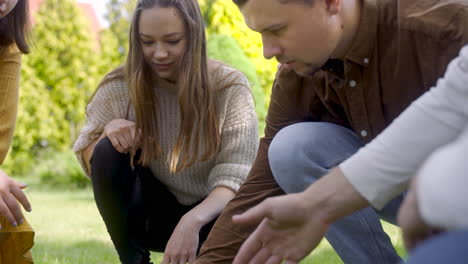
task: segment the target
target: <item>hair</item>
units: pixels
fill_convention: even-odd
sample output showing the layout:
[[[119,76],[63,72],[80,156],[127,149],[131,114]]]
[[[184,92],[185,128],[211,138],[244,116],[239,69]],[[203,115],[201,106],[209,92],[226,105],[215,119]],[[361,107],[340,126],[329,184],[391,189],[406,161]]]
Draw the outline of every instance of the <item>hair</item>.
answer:
[[[132,157],[138,148],[142,150],[138,163],[145,166],[160,154],[160,146],[156,140],[158,135],[157,118],[158,105],[153,86],[158,83],[158,78],[144,60],[143,52],[141,48],[139,34],[139,20],[143,10],[156,7],[167,8],[173,7],[177,10],[184,21],[186,43],[186,49],[178,67],[179,71],[177,82],[178,90],[178,98],[181,116],[180,130],[177,141],[168,158],[171,172],[176,172],[192,165],[198,158],[202,154],[201,161],[206,160],[217,153],[220,145],[219,124],[217,111],[215,103],[215,92],[210,83],[208,73],[208,64],[206,50],[206,40],[202,16],[196,0],[139,0],[132,19],[129,37],[129,50],[124,71],[129,90],[130,101],[134,107],[136,116],[136,138],[132,153]],[[204,148],[204,154],[200,152]]]
[[[18,0],[17,4],[11,11],[11,12],[4,17],[0,19],[0,50],[3,51],[7,47],[14,43],[19,49],[23,54],[29,53],[29,37],[31,25],[30,20],[29,11],[28,0]]]
[[[302,3],[303,4],[311,5],[313,4],[315,0],[276,0],[284,4],[290,2]],[[233,0],[234,3],[239,7],[241,7],[246,4],[249,0]]]

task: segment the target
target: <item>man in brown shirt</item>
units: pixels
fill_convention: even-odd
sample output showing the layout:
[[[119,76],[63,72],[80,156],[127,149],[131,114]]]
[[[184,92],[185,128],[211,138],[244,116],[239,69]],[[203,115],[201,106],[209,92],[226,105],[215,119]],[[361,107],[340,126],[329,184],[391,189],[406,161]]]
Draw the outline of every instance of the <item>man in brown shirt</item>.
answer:
[[[444,1],[440,0],[267,0],[233,0],[239,5],[249,27],[261,33],[264,41],[264,54],[266,58],[276,57],[282,64],[273,87],[265,134],[261,141],[258,155],[247,180],[219,218],[202,248],[197,263],[231,263],[238,249],[256,226],[234,225],[231,216],[241,213],[269,197],[297,191],[304,190],[318,175],[303,179],[312,167],[315,175],[320,167],[323,171],[336,165],[353,153],[348,153],[352,148],[347,147],[340,153],[339,145],[353,145],[354,151],[359,148],[357,141],[362,145],[374,138],[378,134],[415,99],[431,87],[444,72],[449,62],[468,41],[468,3],[463,0]],[[395,253],[389,251],[376,219],[377,214],[371,207],[361,211],[366,222],[358,224],[357,229],[368,227],[360,235],[377,236],[369,242],[350,237],[330,239],[330,232],[326,235],[345,263],[394,263],[399,260]],[[284,139],[290,131],[291,147],[287,149],[280,149],[281,153],[272,161],[272,155],[278,154],[278,150],[270,149],[270,144],[278,132],[288,126],[281,134]],[[288,167],[293,173],[280,169],[297,160],[309,160],[299,169]],[[334,162],[319,160],[322,154],[330,157],[330,153],[341,157]],[[303,121],[311,130],[301,132],[306,136],[296,136],[293,132],[304,126]],[[272,167],[280,168],[272,173]],[[337,244],[345,239],[347,243]]]

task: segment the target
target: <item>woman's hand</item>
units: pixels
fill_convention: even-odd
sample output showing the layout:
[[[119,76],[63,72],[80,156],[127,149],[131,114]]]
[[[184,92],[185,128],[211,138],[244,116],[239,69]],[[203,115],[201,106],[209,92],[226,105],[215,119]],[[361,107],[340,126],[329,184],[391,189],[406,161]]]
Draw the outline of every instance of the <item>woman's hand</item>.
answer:
[[[105,136],[107,136],[116,150],[121,153],[127,153],[133,147],[135,136],[135,124],[134,122],[122,119],[115,119],[110,122],[105,126],[104,131]]]
[[[181,218],[181,219],[174,230],[166,246],[163,259],[162,264],[180,264],[193,263],[195,260],[198,246],[199,242],[199,233],[202,226],[196,218],[191,216],[189,212]]]
[[[21,203],[25,210],[29,212],[32,210],[29,202],[26,196],[22,190],[28,186],[23,183],[19,183],[14,180],[1,170],[0,171],[0,216],[5,218],[14,226],[22,224],[23,220],[23,215],[20,207],[18,201]]]

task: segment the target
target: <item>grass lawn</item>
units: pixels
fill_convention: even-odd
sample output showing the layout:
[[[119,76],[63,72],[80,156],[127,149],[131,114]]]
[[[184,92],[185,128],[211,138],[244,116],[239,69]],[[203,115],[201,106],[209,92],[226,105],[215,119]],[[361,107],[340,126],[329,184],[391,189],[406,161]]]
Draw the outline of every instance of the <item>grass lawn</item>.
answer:
[[[43,264],[114,264],[119,263],[117,256],[101,218],[95,205],[91,189],[76,191],[67,191],[45,190],[33,184],[26,192],[33,206],[33,213],[26,213],[27,219],[36,231],[35,247],[33,249],[33,253],[36,263]],[[342,263],[325,239],[318,248],[307,258],[302,263],[323,263],[327,264]],[[400,254],[404,254],[402,243],[398,229],[384,222],[384,227],[390,235],[395,246]],[[161,254],[153,252],[152,257],[155,264],[160,263]]]

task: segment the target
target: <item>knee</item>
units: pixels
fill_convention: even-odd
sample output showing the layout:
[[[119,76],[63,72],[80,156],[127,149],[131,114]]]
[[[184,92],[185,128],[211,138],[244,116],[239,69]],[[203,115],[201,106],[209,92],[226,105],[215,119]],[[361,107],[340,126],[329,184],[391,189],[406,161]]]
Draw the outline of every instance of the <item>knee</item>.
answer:
[[[294,169],[299,164],[303,164],[308,162],[319,163],[322,158],[321,155],[328,147],[324,139],[326,135],[323,130],[323,123],[317,123],[299,123],[288,126],[279,131],[272,141],[269,148],[268,155],[270,163],[274,165],[292,167],[289,169]]]
[[[325,174],[329,169],[348,157],[353,153],[361,146],[359,141],[354,133],[348,129],[334,124],[322,122],[305,122],[291,125],[284,128],[278,132],[271,142],[268,152],[268,158],[273,175],[278,184],[285,190],[289,189],[296,189],[298,183],[309,183]]]
[[[317,179],[325,172],[318,162],[317,153],[318,149],[316,147],[319,142],[320,137],[314,135],[310,123],[298,123],[284,128],[278,132],[272,141],[269,148],[268,153],[269,164],[276,182],[287,192],[295,192],[301,189],[304,181],[313,180],[312,178]],[[310,179],[303,179],[305,177]]]
[[[121,153],[116,150],[109,139],[105,137],[98,142],[95,146],[91,159],[90,163],[91,167],[91,177],[93,181],[99,180],[101,181],[105,179],[104,175],[109,173],[114,172],[127,163],[129,164],[129,154]]]
[[[301,124],[294,124],[284,128],[277,133],[273,139],[270,145],[268,150],[268,154],[269,162],[275,167],[275,165],[292,166],[296,163],[299,162],[300,156],[303,151],[303,149],[308,147],[304,133]],[[310,141],[310,137],[308,140]]]
[[[114,147],[108,137],[105,137],[102,139],[96,144],[91,158],[92,164],[101,164],[109,162],[117,159],[126,154],[119,153]]]

